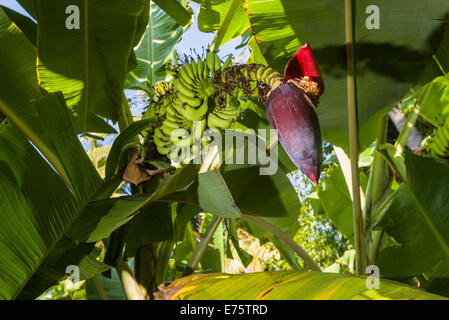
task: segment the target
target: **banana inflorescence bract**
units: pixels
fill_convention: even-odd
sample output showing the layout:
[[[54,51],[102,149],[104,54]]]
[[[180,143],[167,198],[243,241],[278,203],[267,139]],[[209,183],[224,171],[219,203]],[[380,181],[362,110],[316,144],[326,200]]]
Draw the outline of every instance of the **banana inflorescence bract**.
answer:
[[[320,96],[324,90],[324,85],[318,67],[310,48],[306,43],[287,64],[285,70],[284,82],[276,87],[272,88],[266,106],[267,116],[273,128],[278,129],[279,140],[282,145],[291,159],[314,183],[318,183],[320,177],[321,163],[321,146],[322,142],[318,117],[316,111],[316,105]]]

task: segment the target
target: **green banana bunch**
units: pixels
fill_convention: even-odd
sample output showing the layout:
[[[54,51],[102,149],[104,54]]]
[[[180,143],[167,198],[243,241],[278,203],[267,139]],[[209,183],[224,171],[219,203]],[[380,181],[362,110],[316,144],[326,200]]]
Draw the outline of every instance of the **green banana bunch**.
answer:
[[[154,141],[156,145],[157,149],[160,154],[165,155],[169,153],[174,143],[171,139],[171,135],[173,131],[182,128],[189,130],[192,126],[192,122],[184,117],[174,108],[173,104],[169,104],[166,108],[166,117],[161,126],[154,131]]]
[[[209,109],[207,99],[203,100],[200,105],[197,104],[196,103],[194,107],[193,105],[182,101],[181,99],[176,99],[173,105],[177,112],[183,116],[188,120],[193,121],[201,121],[205,116]]]
[[[208,115],[207,124],[210,129],[222,130],[229,129],[232,125],[237,119],[240,114],[241,110],[240,105],[238,101],[232,101],[229,106],[222,108],[218,108],[212,112]]]
[[[429,147],[431,151],[431,156],[439,162],[445,163],[449,163],[449,116],[445,122],[436,132],[431,143],[430,143]]]
[[[200,59],[196,63],[195,59],[179,68],[178,76],[174,81],[174,87],[178,92],[178,96],[181,101],[187,103],[193,107],[197,107],[201,105],[203,99],[214,94],[214,90],[211,85],[211,80],[209,76],[209,68],[206,62]]]

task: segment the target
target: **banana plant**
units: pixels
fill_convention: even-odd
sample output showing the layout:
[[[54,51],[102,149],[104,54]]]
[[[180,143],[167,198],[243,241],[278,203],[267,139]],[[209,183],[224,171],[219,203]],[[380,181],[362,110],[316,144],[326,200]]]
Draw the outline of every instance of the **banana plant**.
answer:
[[[362,14],[370,1],[251,1],[202,1],[198,19],[199,28],[205,32],[217,31],[212,45],[203,56],[178,57],[174,49],[193,20],[188,1],[108,1],[19,1],[37,23],[0,7],[0,66],[3,76],[0,88],[0,235],[0,298],[33,299],[67,277],[67,267],[76,266],[91,298],[162,299],[439,299],[448,296],[447,275],[449,232],[447,225],[447,116],[447,20],[443,16],[449,5],[448,0],[437,0],[430,3],[400,1],[380,7],[380,29],[369,29]],[[301,201],[286,174],[298,167],[317,185],[313,187],[318,197],[314,210],[323,210],[356,248],[342,258],[356,260],[355,275],[327,273],[293,238],[301,222]],[[257,273],[233,276],[224,274],[225,256],[232,256],[232,248],[246,268],[254,258],[239,245],[239,233],[243,230],[263,242],[271,241],[294,271]],[[238,165],[222,161],[240,154],[236,147],[219,154],[217,142],[200,138],[205,131],[212,137],[223,131],[246,139],[245,152],[267,141],[271,152],[276,152],[276,140],[256,134],[256,129],[279,129],[279,169],[272,175],[260,175],[265,164],[260,156],[254,163]],[[104,164],[104,179],[96,171],[103,163],[92,164],[76,134],[113,133],[116,122],[119,128]],[[240,35],[253,52],[246,64],[236,64],[231,57],[222,62],[217,53],[222,45]],[[405,149],[412,127],[423,119],[439,128],[416,155]],[[408,116],[395,142],[387,143],[387,114],[400,100],[413,102],[401,105]],[[139,121],[134,120],[123,89],[140,89],[150,94],[149,106]],[[80,29],[65,29],[66,7],[75,4],[81,11]],[[363,278],[367,265],[376,265],[381,273],[380,289],[367,289],[367,278]],[[197,163],[183,164],[183,154],[197,155],[205,147],[206,157]],[[334,153],[324,162],[322,158],[321,138],[333,144]],[[359,160],[359,151],[370,145],[368,161]],[[408,14],[382,15],[384,9],[397,14],[407,4]],[[238,136],[238,129],[252,129],[254,134]]]

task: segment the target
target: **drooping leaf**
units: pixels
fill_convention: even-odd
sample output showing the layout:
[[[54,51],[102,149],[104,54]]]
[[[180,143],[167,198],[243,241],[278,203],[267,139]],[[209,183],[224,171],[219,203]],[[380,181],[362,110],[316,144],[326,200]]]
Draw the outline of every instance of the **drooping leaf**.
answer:
[[[73,240],[78,237],[99,237],[107,236],[136,210],[135,207],[123,206],[118,210],[113,206],[105,206],[98,210],[89,211],[97,205],[91,202],[101,195],[109,197],[112,192],[108,182],[103,183],[82,147],[75,132],[73,124],[61,94],[46,95],[33,103],[42,121],[42,127],[63,168],[67,175],[68,181],[64,180],[12,123],[2,126],[0,133],[0,190],[0,215],[2,221],[0,243],[3,254],[0,263],[0,297],[5,299],[18,298],[28,299],[37,297],[45,290],[66,276],[66,268],[71,265],[78,266],[82,277],[86,279],[109,268],[90,255],[94,245]],[[123,202],[123,199],[116,200],[112,199],[107,203]],[[84,220],[76,231],[79,220]]]
[[[158,299],[171,300],[326,300],[389,300],[393,299],[414,300],[432,300],[445,298],[411,287],[390,281],[380,280],[380,289],[367,289],[367,282],[366,278],[342,274],[331,274],[312,272],[267,272],[238,275],[223,274],[193,275],[173,282],[156,293]]]
[[[57,170],[60,170],[62,166],[56,156],[46,136],[42,123],[34,106],[30,100],[42,98],[42,93],[38,85],[35,63],[36,63],[36,54],[35,49],[32,44],[17,27],[11,21],[1,8],[0,10],[0,68],[2,71],[2,79],[0,83],[0,111],[13,123],[17,126],[27,138],[31,140],[34,144]]]
[[[123,0],[114,2],[104,1],[89,2],[80,0],[36,0],[35,5],[39,27],[38,42],[38,78],[41,86],[51,92],[62,91],[75,119],[76,127],[79,132],[102,132],[106,131],[104,127],[92,126],[93,118],[105,117],[114,121],[118,120],[121,108],[124,83],[128,69],[128,61],[133,45],[139,17],[142,13],[147,1],[139,0],[131,2]],[[80,13],[80,22],[79,29],[75,27],[69,27],[71,19],[70,14],[66,14],[66,7],[74,5],[78,6]],[[115,132],[110,130],[105,133]]]
[[[64,236],[65,229],[81,210],[81,202],[73,196],[69,189],[55,172],[18,130],[11,125],[2,128],[0,135],[0,169],[2,173],[0,178],[1,198],[0,214],[2,222],[0,244],[2,255],[0,266],[2,276],[0,280],[0,298],[9,299],[19,296],[23,298],[34,298],[63,277],[67,266],[72,265],[81,266],[84,260],[90,270],[94,267],[93,274],[105,270],[104,266],[94,266],[92,259],[88,257],[93,246],[81,244],[78,245]]]
[[[218,171],[209,171],[198,175],[198,188],[197,192],[198,196],[198,204],[204,210],[213,214],[227,218],[236,218],[241,217],[241,212],[234,202],[232,195],[226,184],[226,182]]]

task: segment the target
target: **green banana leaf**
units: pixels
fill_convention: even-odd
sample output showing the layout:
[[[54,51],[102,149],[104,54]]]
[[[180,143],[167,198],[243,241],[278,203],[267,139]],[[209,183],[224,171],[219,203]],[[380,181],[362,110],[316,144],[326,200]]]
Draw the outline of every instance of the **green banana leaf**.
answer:
[[[351,300],[390,300],[394,299],[413,300],[441,300],[445,298],[411,287],[385,280],[380,280],[379,289],[368,289],[366,277],[356,277],[352,275],[311,272],[293,272],[279,271],[234,275],[221,273],[201,275],[194,275],[174,281],[170,285],[159,288],[155,295],[157,299],[166,300]]]
[[[106,0],[91,2],[79,0],[36,0],[35,5],[38,24],[38,74],[39,84],[46,90],[51,92],[62,91],[68,106],[72,112],[78,132],[94,132],[115,133],[113,129],[105,123],[101,116],[116,122],[120,117],[124,84],[128,70],[129,61],[134,43],[139,40],[134,37],[141,34],[137,23],[141,15],[149,15],[144,10],[147,1],[139,0],[130,2],[125,0],[111,2]],[[66,21],[70,15],[65,13],[69,5],[77,5],[80,11],[80,24],[79,29],[70,29],[66,27]]]
[[[22,298],[35,298],[65,275],[67,265],[78,265],[86,278],[109,268],[89,255],[93,245],[75,243],[65,235],[66,229],[82,210],[88,199],[101,185],[102,181],[91,164],[76,136],[68,114],[62,109],[56,109],[63,101],[61,95],[52,95],[36,102],[39,112],[46,116],[43,123],[52,144],[58,150],[57,154],[68,174],[71,184],[70,190],[54,170],[20,132],[13,124],[6,125],[0,129],[0,164],[1,170],[0,187],[2,191],[0,195],[1,237],[0,245],[2,252],[2,258],[0,262],[0,271],[2,275],[0,282],[0,295],[1,299]],[[53,117],[59,117],[56,122]]]
[[[150,12],[149,18],[141,22],[144,24],[145,30],[140,42],[136,43],[134,48],[137,61],[137,67],[128,74],[126,81],[126,88],[143,90],[151,94],[151,87],[158,82],[168,80],[170,73],[166,66],[172,63],[176,44],[180,41],[185,30],[190,26],[190,22],[183,27],[164,11],[165,7],[161,9],[154,1],[150,1],[145,9]],[[183,0],[178,4],[183,8],[189,4],[189,0]]]
[[[3,253],[0,263],[0,298],[5,299],[17,298],[28,299],[34,298],[66,276],[65,269],[70,265],[80,266],[82,278],[87,279],[100,272],[107,270],[109,266],[99,263],[91,254],[94,244],[85,242],[93,242],[109,236],[111,232],[131,219],[146,202],[148,196],[137,196],[108,199],[115,189],[118,183],[109,181],[103,182],[81,145],[76,134],[61,93],[48,95],[34,102],[47,136],[68,177],[68,183],[64,182],[51,166],[13,124],[3,125],[0,130],[0,204],[1,235],[0,246]],[[188,187],[195,179],[198,168],[173,176],[168,176],[151,199],[157,199]]]
[[[429,70],[435,68],[426,68],[426,81],[421,76],[427,64],[435,64],[432,57],[439,47],[447,20],[445,14],[449,6],[449,0],[439,0],[428,2],[417,0],[401,0],[376,4],[380,10],[380,29],[371,30],[366,27],[365,23],[369,15],[365,13],[366,8],[374,3],[368,0],[355,1],[355,39],[358,116],[362,149],[368,146],[375,138],[377,132],[370,123],[372,116],[386,107],[398,102],[413,87],[420,81],[428,82],[436,76],[429,77]],[[322,73],[326,88],[318,110],[322,133],[324,139],[347,150],[348,144],[347,96],[344,1],[328,0],[272,0],[266,1],[248,0],[246,6],[255,38],[264,56],[270,65],[282,72],[287,61],[305,42],[310,43]],[[439,53],[443,57],[444,48]]]
[[[201,0],[201,6],[198,17],[198,27],[201,32],[214,32],[221,29],[225,30],[221,44],[222,45],[233,39],[238,37],[245,33],[250,27],[249,20],[242,5],[244,1],[242,1],[230,20],[226,21],[225,19],[231,7],[233,0]]]
[[[443,76],[439,76],[418,91],[415,96],[415,102],[419,103],[420,108],[420,114],[424,119],[428,121],[433,125],[438,127],[443,125],[445,120],[449,115],[449,79],[447,75]]]
[[[159,6],[163,10],[174,20],[181,26],[186,26],[191,23],[192,17],[192,12],[186,9],[184,4],[181,3],[177,0],[154,0],[155,4]]]
[[[98,281],[103,289],[107,296],[111,300],[127,300],[124,292],[123,287],[117,272],[115,269],[111,269],[111,278],[109,279],[102,275],[97,275],[97,280],[91,279],[86,283],[86,296],[88,300],[99,300],[101,299],[99,295],[95,285],[92,281]]]
[[[439,164],[432,159],[417,156],[406,151],[405,156],[405,162],[407,170],[407,180],[393,194],[384,207],[378,226],[383,227],[389,235],[395,239],[396,243],[383,249],[378,259],[378,264],[382,276],[398,279],[406,279],[426,273],[431,279],[428,290],[445,296],[449,295],[449,201],[449,190],[448,186],[449,174],[449,167]]]
[[[353,239],[353,217],[352,200],[342,169],[340,165],[335,165],[334,167],[328,170],[325,177],[320,182],[318,192],[318,196],[322,206],[329,217],[342,234],[352,241]],[[360,177],[362,189],[365,191],[368,180],[368,178],[365,174],[361,172]]]
[[[2,77],[0,81],[0,111],[26,135],[33,143],[47,158],[58,171],[61,169],[61,165],[54,152],[47,138],[41,121],[36,110],[30,100],[41,98],[42,94],[37,82],[36,66],[36,54],[35,49],[32,44],[0,8],[0,68],[2,71]]]
[[[29,18],[13,10],[3,6],[0,6],[0,7],[9,18],[12,22],[13,21],[26,36],[31,43],[35,45],[36,44],[37,34],[37,24]]]

